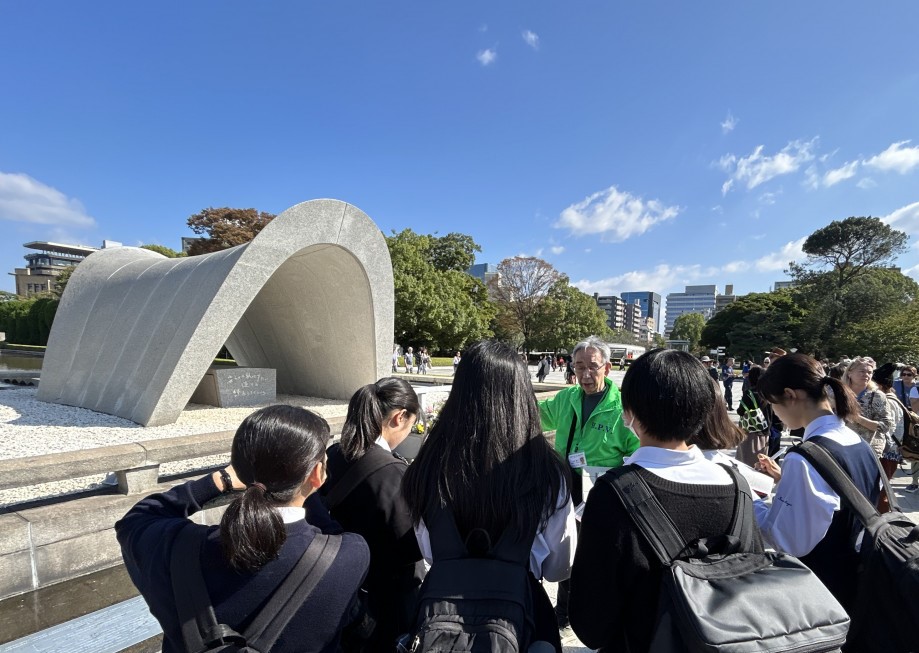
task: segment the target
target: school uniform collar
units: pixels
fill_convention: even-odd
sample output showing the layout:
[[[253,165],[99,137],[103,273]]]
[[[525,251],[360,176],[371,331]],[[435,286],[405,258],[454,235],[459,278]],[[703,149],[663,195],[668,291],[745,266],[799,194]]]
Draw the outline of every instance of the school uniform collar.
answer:
[[[702,450],[695,445],[690,445],[687,450],[676,450],[650,446],[641,446],[631,456],[624,458],[624,464],[639,464],[647,469],[662,467],[670,467],[696,464],[706,460]]]
[[[813,436],[819,435],[827,432],[841,429],[844,425],[844,421],[835,414],[820,416],[807,425],[804,433],[803,440],[807,440]]]
[[[301,520],[305,520],[306,514],[305,508],[301,507],[284,506],[280,506],[276,508],[280,515],[284,524],[290,524],[295,523]]]
[[[388,452],[393,452],[388,442],[384,439],[382,435],[376,439],[375,444],[381,447]]]

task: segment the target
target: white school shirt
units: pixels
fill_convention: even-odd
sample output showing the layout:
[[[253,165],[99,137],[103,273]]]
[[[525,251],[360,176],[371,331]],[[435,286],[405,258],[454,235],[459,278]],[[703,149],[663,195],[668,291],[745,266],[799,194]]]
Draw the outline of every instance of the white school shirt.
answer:
[[[704,485],[731,485],[733,481],[728,471],[715,462],[707,459],[703,451],[693,444],[687,450],[681,451],[650,446],[641,446],[630,456],[624,459],[624,464],[635,464],[666,480],[680,483]]]
[[[771,505],[762,500],[754,500],[754,512],[764,538],[774,549],[799,557],[808,554],[826,535],[836,511],[840,509],[840,498],[809,462],[796,453],[790,453],[784,459],[781,478],[777,485]],[[843,420],[835,415],[825,415],[814,420],[805,428],[804,441],[816,436],[825,437],[843,446],[850,446],[862,441],[860,436],[846,426]]]
[[[530,553],[529,568],[534,577],[552,582],[558,582],[569,578],[577,543],[576,519],[570,498],[565,505],[550,516],[545,528],[537,532]],[[429,533],[422,519],[414,528],[417,541],[423,557],[428,566],[432,565],[433,559]],[[560,502],[566,488],[562,488],[558,501]]]

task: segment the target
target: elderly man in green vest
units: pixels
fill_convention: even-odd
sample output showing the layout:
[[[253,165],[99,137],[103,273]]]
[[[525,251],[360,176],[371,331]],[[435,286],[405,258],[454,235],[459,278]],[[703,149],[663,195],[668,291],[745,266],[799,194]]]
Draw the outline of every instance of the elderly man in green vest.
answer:
[[[552,398],[540,402],[542,428],[547,431],[556,430],[555,448],[570,465],[572,477],[571,494],[576,510],[583,501],[596,479],[610,469],[622,465],[624,458],[632,454],[639,446],[639,439],[623,424],[620,391],[607,376],[611,369],[609,345],[592,335],[575,346],[572,356],[574,369],[578,384],[561,391]],[[568,581],[559,584],[556,614],[560,630],[568,625]]]

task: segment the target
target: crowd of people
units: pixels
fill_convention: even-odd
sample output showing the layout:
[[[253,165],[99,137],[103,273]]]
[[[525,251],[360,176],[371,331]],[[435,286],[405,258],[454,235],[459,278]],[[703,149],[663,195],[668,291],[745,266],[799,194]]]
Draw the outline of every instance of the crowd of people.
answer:
[[[904,409],[919,398],[913,367],[880,366],[867,357],[851,359],[839,379],[815,359],[800,353],[773,355],[767,366],[746,365],[738,410],[749,428],[742,430],[731,421],[728,377],[685,352],[655,348],[632,362],[619,389],[610,379],[610,349],[594,336],[574,346],[569,367],[577,383],[540,402],[536,399],[525,360],[504,343],[482,340],[456,356],[454,386],[411,466],[394,452],[423,414],[417,395],[407,381],[388,377],[360,388],[351,399],[340,441],[329,448],[329,424],[308,410],[280,405],[263,408],[243,421],[234,438],[229,467],[142,500],[115,525],[127,569],[164,630],[163,653],[186,650],[172,600],[184,580],[171,577],[173,543],[184,528],[200,531],[200,567],[216,620],[242,634],[317,536],[330,535],[340,540],[334,560],[283,630],[271,651],[395,651],[397,638],[418,630],[426,573],[447,558],[445,537],[458,532],[464,556],[489,558],[496,544],[509,538],[529,553],[517,562],[527,570],[528,632],[518,634],[528,644],[562,652],[560,630],[570,627],[586,646],[603,651],[649,651],[663,569],[606,476],[626,464],[635,468],[687,542],[729,534],[740,485],[724,464],[748,463],[776,481],[774,499],[754,501],[755,553],[767,547],[801,558],[845,607],[853,606],[856,520],[808,460],[791,451],[780,466],[773,457],[784,429],[792,429],[827,450],[873,504],[881,505],[880,470],[891,476],[899,464],[898,433],[903,433]],[[223,493],[233,498],[217,527],[193,523],[188,518]],[[542,581],[559,582],[557,603],[553,607]],[[555,431],[554,448],[543,433]]]

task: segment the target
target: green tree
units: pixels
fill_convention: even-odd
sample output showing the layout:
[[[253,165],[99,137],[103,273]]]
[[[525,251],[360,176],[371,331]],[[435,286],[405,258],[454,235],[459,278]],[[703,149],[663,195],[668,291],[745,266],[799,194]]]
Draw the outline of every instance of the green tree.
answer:
[[[841,343],[841,347],[849,347],[839,351],[850,351],[854,354],[871,356],[880,363],[887,362],[919,363],[919,302],[912,301],[901,310],[890,313],[876,320],[867,320],[853,326],[848,343]]]
[[[676,318],[669,338],[676,340],[689,340],[690,350],[697,350],[699,346],[701,336],[705,323],[705,319],[703,315],[699,313],[693,312],[680,315]]]
[[[787,349],[796,348],[810,350],[812,343],[806,341],[801,328],[807,312],[796,298],[796,294],[788,289],[767,293],[749,293],[721,310],[706,322],[700,337],[700,345],[706,348],[726,347],[728,352],[736,357],[758,360],[764,352],[776,346]]]
[[[550,264],[539,258],[533,257],[518,256],[504,259],[497,266],[497,277],[492,280],[489,288],[500,313],[505,331],[513,331],[520,334],[523,348],[527,351],[531,350],[540,308],[551,290],[563,276]]]
[[[69,281],[77,266],[72,266],[63,270],[54,278],[52,286],[52,295],[59,300],[63,295]]]
[[[276,215],[259,211],[253,208],[243,209],[224,207],[219,208],[209,207],[189,217],[186,223],[194,233],[205,236],[198,239],[190,246],[188,254],[191,256],[223,250],[250,242]]]
[[[891,265],[899,254],[905,251],[908,238],[905,233],[894,229],[876,217],[850,217],[817,230],[806,239],[802,248],[808,257],[802,264],[790,263],[789,273],[797,282],[801,298],[810,315],[804,330],[812,336],[815,343],[814,353],[834,355],[840,336],[846,337],[863,316],[858,297],[865,298],[865,293],[857,291],[860,285],[878,269]]]
[[[593,334],[603,337],[608,329],[606,325],[606,313],[599,307],[594,299],[570,284],[567,276],[561,275],[547,293],[545,299],[537,307],[532,324],[531,345],[537,350],[550,351],[571,350],[576,343]]]
[[[467,274],[466,252],[479,250],[472,239],[459,234],[453,234],[440,238],[434,235],[422,235],[407,229],[386,238],[393,265],[395,300],[395,337],[397,342],[406,346],[427,346],[431,349],[443,351],[460,349],[468,343],[492,335],[489,326],[496,313],[483,283]]]
[[[146,244],[139,247],[145,249],[146,249],[160,254],[168,258],[174,258],[185,257],[188,255],[184,252],[177,251],[165,246],[156,244]]]

